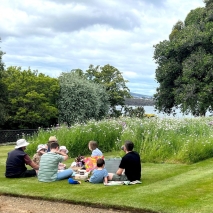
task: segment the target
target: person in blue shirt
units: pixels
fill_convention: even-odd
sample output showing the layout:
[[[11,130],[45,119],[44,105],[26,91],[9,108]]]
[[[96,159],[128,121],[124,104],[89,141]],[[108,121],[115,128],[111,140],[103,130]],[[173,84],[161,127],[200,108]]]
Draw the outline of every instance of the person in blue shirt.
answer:
[[[94,169],[92,172],[92,174],[89,180],[90,183],[102,183],[107,184],[108,180],[108,173],[106,169],[104,168],[105,164],[105,161],[101,158],[100,157],[97,161],[97,169]]]
[[[98,156],[103,156],[103,152],[102,154],[101,150],[98,149],[98,145],[96,141],[90,141],[88,145],[89,150],[92,151],[91,157]]]

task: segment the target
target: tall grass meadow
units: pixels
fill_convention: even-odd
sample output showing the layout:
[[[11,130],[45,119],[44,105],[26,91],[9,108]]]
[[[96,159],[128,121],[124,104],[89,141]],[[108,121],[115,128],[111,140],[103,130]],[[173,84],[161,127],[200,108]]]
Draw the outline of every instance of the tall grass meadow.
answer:
[[[49,137],[55,135],[58,139],[60,145],[64,145],[68,148],[70,157],[75,157],[79,155],[89,155],[91,154],[88,148],[88,143],[91,139],[97,141],[100,149],[104,152],[119,151],[125,140],[130,140],[134,142],[135,146],[135,151],[139,152],[142,160],[142,162],[149,162],[162,163],[166,162],[171,163],[194,163],[208,158],[213,157],[213,123],[211,117],[206,118],[202,117],[196,118],[159,118],[155,117],[151,118],[142,118],[144,119],[123,117],[118,119],[105,119],[100,121],[90,120],[89,122],[81,124],[77,123],[70,127],[62,126],[55,128],[51,128],[47,130],[40,129],[38,133],[32,136],[27,138],[31,143],[28,147],[27,152],[32,156],[36,151],[37,145],[47,143]]]

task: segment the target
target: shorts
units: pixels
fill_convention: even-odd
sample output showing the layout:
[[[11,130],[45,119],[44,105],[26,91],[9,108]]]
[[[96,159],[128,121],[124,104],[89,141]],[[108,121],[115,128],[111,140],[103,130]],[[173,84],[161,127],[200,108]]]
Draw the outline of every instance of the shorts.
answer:
[[[128,181],[128,179],[126,175],[120,175],[114,174],[112,177],[112,181]]]

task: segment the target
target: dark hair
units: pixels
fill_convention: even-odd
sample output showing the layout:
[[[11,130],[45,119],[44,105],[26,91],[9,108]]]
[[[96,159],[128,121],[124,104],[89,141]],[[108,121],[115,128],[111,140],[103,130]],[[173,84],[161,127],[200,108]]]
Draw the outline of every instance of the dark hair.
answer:
[[[50,145],[50,149],[55,149],[60,146],[59,145],[57,142],[52,142]]]
[[[98,158],[100,159],[97,159],[97,167],[102,167],[105,163],[105,162],[102,158]]]
[[[130,141],[126,140],[128,141],[125,141],[125,146],[127,151],[132,151],[134,147],[134,143]]]
[[[91,141],[90,140],[89,145],[92,150],[95,150],[98,146],[97,142],[95,141]]]

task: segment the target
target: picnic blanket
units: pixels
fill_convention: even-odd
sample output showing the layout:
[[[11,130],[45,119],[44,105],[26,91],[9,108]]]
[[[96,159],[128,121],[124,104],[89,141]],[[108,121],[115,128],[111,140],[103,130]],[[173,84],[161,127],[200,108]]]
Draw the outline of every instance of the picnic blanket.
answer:
[[[108,186],[123,185],[128,185],[141,184],[142,182],[138,180],[134,181],[130,182],[132,181],[108,181],[108,183],[103,185]]]
[[[110,159],[105,159],[105,168],[108,172],[109,173],[116,173],[119,167],[121,160],[121,158],[108,158]]]

